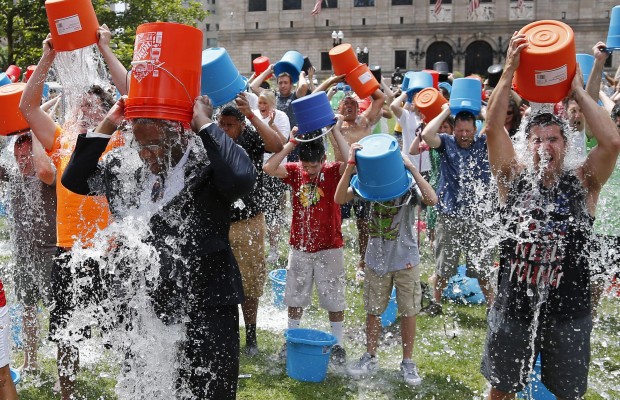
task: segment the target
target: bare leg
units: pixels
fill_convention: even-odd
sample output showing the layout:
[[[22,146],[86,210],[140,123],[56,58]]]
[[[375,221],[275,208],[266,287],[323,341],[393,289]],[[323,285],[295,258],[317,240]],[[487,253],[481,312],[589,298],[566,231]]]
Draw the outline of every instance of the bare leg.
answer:
[[[447,285],[447,279],[444,277],[436,275],[436,279],[435,284],[433,290],[433,296],[436,303],[440,303],[442,294]]]
[[[491,388],[488,398],[488,400],[505,400],[514,399],[516,394],[512,394],[504,392],[494,388]]]
[[[403,359],[412,359],[413,349],[415,340],[416,330],[416,315],[412,316],[406,317],[401,317],[402,347],[403,345]]]
[[[330,322],[343,322],[344,320],[344,311],[339,311],[337,312],[329,312],[329,318]],[[289,309],[289,318],[290,316],[290,307]],[[300,317],[301,319],[301,314]]]
[[[302,318],[303,312],[303,308],[299,307],[288,307],[288,318],[291,319],[295,320],[299,320]]]
[[[8,364],[0,369],[0,398],[4,400],[14,400],[18,399],[16,390],[11,378],[10,373],[10,368]]]
[[[257,347],[256,330],[257,311],[259,303],[259,299],[255,297],[245,297],[244,301],[241,305],[246,329],[246,346],[251,347]]]
[[[79,349],[65,342],[58,342],[58,348],[57,363],[62,400],[72,400],[75,389],[75,385],[79,368]]]
[[[23,370],[34,370],[38,369],[37,355],[39,338],[39,325],[36,306],[24,306],[23,318],[24,346],[24,363],[22,367]]]
[[[479,284],[487,302],[487,309],[491,309],[490,308],[494,300],[494,292],[490,287],[488,278],[479,278]]]
[[[381,331],[381,319],[379,315],[367,314],[366,324],[367,346],[367,352],[375,357],[377,350],[379,338]]]

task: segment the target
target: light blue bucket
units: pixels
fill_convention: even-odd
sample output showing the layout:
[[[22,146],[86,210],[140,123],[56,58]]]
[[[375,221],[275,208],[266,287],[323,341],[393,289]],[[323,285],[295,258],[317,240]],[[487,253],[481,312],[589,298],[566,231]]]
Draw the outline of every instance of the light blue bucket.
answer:
[[[329,100],[325,92],[322,91],[294,100],[291,104],[295,116],[297,120],[298,132],[300,134],[306,133],[321,129],[328,126],[336,123],[336,119]]]
[[[217,107],[235,99],[240,92],[244,91],[247,85],[247,79],[239,73],[228,53],[225,48],[218,48],[216,47],[207,49],[202,52],[201,92],[201,94],[209,96],[214,107]]]
[[[455,115],[463,111],[471,112],[475,117],[480,113],[482,102],[482,86],[480,80],[473,78],[460,78],[453,81],[452,86],[449,103],[452,114]]]
[[[584,85],[587,84],[588,79],[595,61],[595,57],[589,54],[585,54],[579,53],[581,54],[576,54],[576,60],[580,67],[581,71],[583,75]]]
[[[287,270],[285,269],[276,269],[271,271],[270,271],[268,275],[271,283],[273,295],[273,302],[275,307],[281,308],[285,308],[284,296],[286,284]]]
[[[442,296],[454,301],[469,304],[481,304],[485,302],[485,298],[480,287],[478,280],[475,278],[466,277],[466,265],[459,265],[457,274],[449,279]]]
[[[413,183],[413,177],[410,172],[406,170],[397,141],[393,136],[381,133],[367,136],[358,142],[364,147],[356,152],[357,174],[351,179],[351,185],[356,192],[366,200],[382,202],[397,198],[407,192]]]
[[[3,86],[12,83],[11,79],[10,79],[6,73],[2,72],[0,74],[0,86]]]
[[[13,368],[10,368],[10,375],[14,385],[17,385],[21,380],[21,376],[20,371]]]
[[[11,336],[16,347],[21,349],[23,346],[22,331],[23,319],[22,321],[23,310],[21,304],[14,304],[9,307],[9,313],[11,324]]]
[[[325,379],[328,367],[332,346],[336,343],[337,339],[332,334],[317,330],[301,328],[288,329],[285,334],[287,345],[286,372],[288,376],[296,380],[304,382],[321,382]]]
[[[298,81],[300,73],[303,67],[304,63],[304,56],[300,53],[296,51],[291,50],[286,52],[281,59],[274,66],[274,73],[277,78],[279,74],[285,72],[291,75],[292,84]]]
[[[612,8],[610,15],[610,22],[606,44],[607,48],[612,50],[616,50],[620,49],[620,4]]]
[[[421,71],[409,71],[404,77],[409,79],[407,79],[407,85],[404,90],[407,92],[408,100],[410,103],[413,101],[413,97],[417,93],[423,89],[434,86],[433,77],[429,72]],[[403,80],[404,85],[405,80]]]
[[[389,302],[387,307],[381,316],[381,322],[383,328],[387,327],[391,325],[396,321],[397,314],[396,287],[394,287],[392,290]]]
[[[523,391],[517,393],[517,399],[538,400],[555,400],[556,398],[546,387],[541,380],[541,359],[539,354],[535,363],[533,370],[530,374],[530,382]]]

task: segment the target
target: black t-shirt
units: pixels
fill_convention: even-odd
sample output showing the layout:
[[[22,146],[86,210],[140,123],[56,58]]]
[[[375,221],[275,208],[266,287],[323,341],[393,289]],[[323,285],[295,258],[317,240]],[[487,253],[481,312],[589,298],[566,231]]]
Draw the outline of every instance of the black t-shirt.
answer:
[[[264,211],[263,188],[263,156],[265,152],[265,146],[262,139],[256,130],[252,127],[246,127],[235,142],[246,151],[257,171],[257,178],[254,186],[250,194],[245,196],[231,205],[231,222],[252,218]]]

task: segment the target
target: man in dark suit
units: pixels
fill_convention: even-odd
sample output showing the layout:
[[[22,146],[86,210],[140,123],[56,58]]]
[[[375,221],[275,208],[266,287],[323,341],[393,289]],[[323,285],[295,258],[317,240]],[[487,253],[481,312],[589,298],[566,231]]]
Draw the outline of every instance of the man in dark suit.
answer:
[[[133,153],[126,146],[116,149],[100,160],[110,135],[116,131],[124,116],[124,99],[119,100],[93,132],[80,135],[74,152],[62,178],[62,183],[70,190],[80,194],[106,194],[112,214],[118,219],[131,212],[148,218],[150,231],[146,241],[156,249],[159,257],[159,280],[151,292],[154,309],[160,319],[166,323],[186,322],[186,340],[182,348],[181,359],[185,359],[179,374],[178,388],[189,387],[194,397],[201,399],[235,399],[239,365],[239,328],[238,305],[243,299],[241,276],[228,239],[231,203],[250,192],[254,184],[256,172],[247,154],[228,137],[211,119],[213,108],[207,96],[201,96],[195,101],[191,126],[196,134],[184,129],[180,122],[154,119],[136,119],[132,121],[133,134],[129,146],[134,148],[142,162],[137,169],[127,158]],[[127,191],[128,182],[134,187]]]

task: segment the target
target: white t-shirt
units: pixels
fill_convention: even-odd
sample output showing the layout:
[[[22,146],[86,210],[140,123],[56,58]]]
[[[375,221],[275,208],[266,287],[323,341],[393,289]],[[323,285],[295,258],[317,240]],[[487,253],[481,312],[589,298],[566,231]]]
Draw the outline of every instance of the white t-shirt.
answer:
[[[419,155],[409,155],[409,149],[416,136],[416,130],[422,121],[413,111],[403,110],[401,116],[398,120],[402,130],[403,144],[402,153],[408,156],[416,168],[421,172],[431,171],[430,155],[428,151],[424,151]]]

